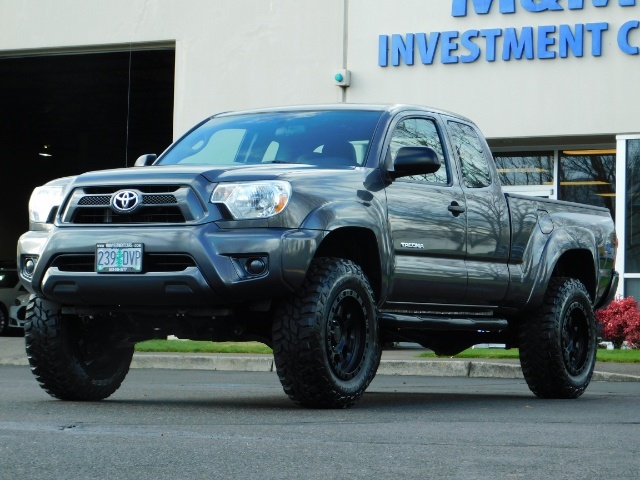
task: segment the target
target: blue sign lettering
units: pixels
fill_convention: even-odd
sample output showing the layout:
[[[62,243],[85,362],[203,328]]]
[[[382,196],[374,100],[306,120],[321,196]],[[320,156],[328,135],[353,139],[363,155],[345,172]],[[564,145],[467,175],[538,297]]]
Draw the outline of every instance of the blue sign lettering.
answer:
[[[378,65],[384,67],[388,66],[388,35],[379,35],[378,61]]]
[[[413,65],[414,61],[414,34],[407,34],[406,43],[404,41],[401,35],[392,34],[391,45],[392,65],[397,67],[400,63],[400,56],[406,65]]]
[[[559,47],[559,58],[567,58],[569,50],[576,57],[583,57],[584,31],[584,25],[578,23],[575,27],[575,31],[572,31],[571,26],[567,25],[560,25],[559,32],[559,39],[558,43]]]
[[[617,41],[620,48],[623,52],[632,55],[637,55],[640,53],[640,49],[636,46],[631,46],[628,39],[629,33],[631,29],[638,29],[640,26],[640,22],[636,20],[632,20],[625,23],[620,29],[618,33]]]
[[[453,40],[457,39],[459,35],[456,31],[441,32],[441,60],[443,64],[447,64],[458,63],[458,57],[451,53],[456,51],[458,47],[457,43],[453,42]]]
[[[567,58],[571,55],[580,58],[589,53],[595,57],[601,56],[605,47],[612,42],[603,42],[610,25],[606,21],[581,24],[542,25],[537,27],[527,26],[520,28],[469,29],[465,31],[452,31],[380,35],[378,42],[378,65],[384,67],[389,66],[414,65],[417,48],[422,65],[432,65],[437,58],[443,64],[472,63],[483,57],[488,62],[495,62],[498,56],[504,61],[527,59],[542,59]],[[452,15],[456,17],[467,16],[470,4],[477,15],[488,14],[497,4],[501,14],[515,13],[517,0],[452,0]],[[519,0],[520,8],[530,12],[577,10],[585,8],[585,0]],[[640,37],[632,38],[640,28],[640,20],[629,20],[617,30],[617,44],[620,51],[629,55],[640,55]],[[615,3],[622,7],[636,7],[636,0],[586,0],[594,7],[605,7]]]
[[[509,61],[513,53],[513,58],[520,60],[524,54],[527,59],[534,59],[533,32],[532,27],[524,27],[523,26],[519,40],[516,28],[506,28],[504,34],[504,43],[502,57],[503,61]]]
[[[452,16],[456,17],[467,16],[467,7],[470,0],[453,0],[452,9]],[[476,14],[487,14],[492,6],[493,0],[471,0]],[[515,0],[500,0],[500,13],[504,14],[515,13]]]
[[[592,56],[601,56],[602,52],[602,37],[604,31],[608,30],[608,23],[604,22],[597,23],[589,23],[585,25],[586,30],[592,32]]]
[[[538,58],[543,59],[551,59],[556,57],[556,51],[550,51],[549,47],[555,45],[555,38],[549,36],[549,34],[552,34],[556,32],[556,26],[540,26],[538,29],[538,40],[537,44]]]
[[[561,11],[564,9],[558,4],[558,0],[521,0],[521,5],[527,10],[531,12],[554,11]]]
[[[468,50],[470,54],[461,56],[460,59],[462,63],[470,63],[476,61],[480,56],[480,47],[473,42],[473,38],[477,38],[480,34],[480,31],[476,30],[468,30],[462,34],[461,38],[461,42],[462,46]]]
[[[414,64],[416,43],[422,65],[431,65],[435,59],[439,47],[439,59],[442,64],[470,63],[479,59],[484,54],[486,62],[494,62],[501,51],[500,58],[504,61],[527,59],[544,59],[567,58],[570,54],[578,58],[584,56],[586,42],[590,41],[591,47],[588,51],[595,57],[602,55],[604,33],[609,29],[609,24],[605,22],[592,23],[571,25],[544,25],[536,27],[526,26],[518,30],[514,28],[477,30],[473,29],[462,32],[453,31],[424,33],[409,33],[404,36],[397,34],[391,35],[391,48],[389,49],[389,37],[383,34],[379,39],[379,66],[387,67],[391,54],[391,65],[396,66],[403,64],[410,66]],[[631,55],[640,55],[640,47],[632,45],[629,40],[630,31],[640,29],[640,21],[634,20],[623,24],[618,33],[618,46],[624,52]],[[469,53],[458,55],[457,53],[461,46]],[[585,31],[591,34],[586,37]]]
[[[433,63],[434,58],[440,36],[440,32],[432,32],[429,36],[427,42],[427,37],[425,33],[420,33],[416,34],[416,38],[418,46],[420,56],[422,64],[429,65]]]
[[[493,0],[452,0],[452,17],[463,17],[467,15],[469,2],[471,3],[476,14],[483,15],[489,13],[493,4]],[[557,11],[562,11],[565,9],[559,4],[560,0],[520,0],[520,5],[526,10],[532,12]],[[516,0],[498,0],[500,14],[511,14],[516,12]],[[567,10],[579,10],[584,8],[585,0],[568,0]],[[590,0],[594,7],[607,7],[610,0]],[[636,0],[618,0],[619,6],[628,7],[636,5]]]
[[[486,38],[486,48],[485,57],[487,61],[492,62],[496,60],[496,52],[497,38],[502,36],[502,29],[484,29],[480,31],[482,36]]]

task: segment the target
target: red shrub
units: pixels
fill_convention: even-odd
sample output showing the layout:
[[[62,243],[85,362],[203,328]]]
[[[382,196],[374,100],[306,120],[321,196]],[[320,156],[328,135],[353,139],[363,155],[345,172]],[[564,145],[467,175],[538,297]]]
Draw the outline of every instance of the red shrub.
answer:
[[[640,347],[640,311],[638,308],[638,304],[632,297],[614,299],[607,308],[596,311],[596,317],[598,321],[602,326],[602,334],[605,339],[611,341],[617,349],[626,341],[632,346],[636,348]]]

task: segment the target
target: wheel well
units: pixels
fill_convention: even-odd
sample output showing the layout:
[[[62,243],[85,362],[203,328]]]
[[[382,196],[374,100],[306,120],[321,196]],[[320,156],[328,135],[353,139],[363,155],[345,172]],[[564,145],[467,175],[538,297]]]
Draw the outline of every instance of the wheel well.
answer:
[[[586,288],[592,300],[595,298],[596,291],[595,276],[595,268],[593,256],[588,250],[571,250],[562,254],[555,267],[552,276],[555,277],[570,277],[580,280]]]
[[[362,268],[370,283],[376,297],[379,298],[382,286],[380,259],[377,242],[375,235],[372,231],[365,228],[353,227],[344,227],[332,231],[324,238],[317,251],[314,257],[337,257],[347,259],[353,261]]]

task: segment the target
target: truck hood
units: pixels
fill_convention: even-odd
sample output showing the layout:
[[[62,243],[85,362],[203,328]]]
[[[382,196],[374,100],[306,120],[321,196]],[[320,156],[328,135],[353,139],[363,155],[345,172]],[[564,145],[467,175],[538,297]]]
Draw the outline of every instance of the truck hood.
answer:
[[[137,182],[146,183],[164,181],[169,178],[175,181],[186,182],[198,176],[202,176],[210,182],[230,182],[275,179],[287,173],[300,172],[308,172],[312,170],[319,170],[318,166],[299,164],[262,164],[257,165],[220,166],[216,167],[209,165],[177,165],[136,167],[102,170],[85,173],[75,178],[74,184],[78,185],[115,184],[130,182]]]

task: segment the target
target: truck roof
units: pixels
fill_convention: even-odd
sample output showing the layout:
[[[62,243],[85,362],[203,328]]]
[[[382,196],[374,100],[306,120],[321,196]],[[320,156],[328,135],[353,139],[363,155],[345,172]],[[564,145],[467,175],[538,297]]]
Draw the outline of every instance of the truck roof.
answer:
[[[475,123],[469,119],[457,113],[432,107],[420,105],[397,103],[393,104],[389,103],[326,103],[324,104],[304,104],[284,106],[277,106],[235,111],[229,111],[223,112],[213,115],[215,117],[231,115],[248,114],[255,114],[284,112],[330,110],[362,110],[395,113],[403,111],[421,111],[447,115],[457,117],[471,123]]]

